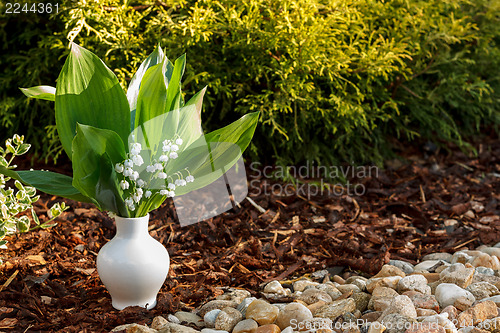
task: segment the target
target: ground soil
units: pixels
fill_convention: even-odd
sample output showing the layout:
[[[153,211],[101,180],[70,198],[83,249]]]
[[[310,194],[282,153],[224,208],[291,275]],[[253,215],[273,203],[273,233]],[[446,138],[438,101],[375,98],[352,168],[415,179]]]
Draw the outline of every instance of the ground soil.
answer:
[[[500,241],[500,140],[491,136],[476,140],[477,155],[462,151],[451,144],[439,149],[432,142],[399,151],[405,159],[388,161],[384,169],[347,176],[351,184],[357,184],[358,195],[349,195],[344,187],[338,186],[313,197],[319,180],[304,180],[297,194],[279,193],[281,183],[267,179],[254,170],[249,170],[249,180],[253,180],[250,195],[255,204],[245,199],[240,206],[212,219],[183,228],[178,225],[172,203],[168,202],[151,214],[150,233],[167,247],[171,257],[171,266],[168,278],[160,292],[157,307],[149,311],[136,307],[118,311],[112,308],[109,295],[100,280],[95,267],[96,256],[100,248],[114,236],[115,228],[112,219],[92,206],[65,200],[71,208],[58,219],[58,225],[47,230],[38,230],[9,238],[8,249],[0,252],[3,262],[0,268],[0,330],[22,332],[105,332],[121,324],[136,322],[150,324],[153,318],[180,310],[191,310],[223,292],[219,288],[229,286],[246,288],[258,296],[261,284],[274,279],[283,280],[326,269],[332,274],[348,275],[354,273],[373,274],[391,259],[401,259],[415,264],[427,253],[441,251],[454,252],[460,249],[475,248],[482,244],[493,245]],[[35,208],[44,221],[47,206],[64,199],[43,195]]]

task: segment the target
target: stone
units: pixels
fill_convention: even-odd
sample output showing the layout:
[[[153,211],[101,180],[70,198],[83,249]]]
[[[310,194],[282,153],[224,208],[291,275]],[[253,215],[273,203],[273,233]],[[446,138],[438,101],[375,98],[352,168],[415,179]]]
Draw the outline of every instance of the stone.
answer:
[[[332,320],[331,320],[327,318],[314,318],[310,320],[305,322],[304,325],[303,329],[307,329],[306,333],[307,332],[328,333],[334,332],[330,329],[334,326]],[[301,329],[299,325],[292,325],[291,328],[296,327],[297,329]]]
[[[495,256],[498,258],[500,258],[500,247],[497,247],[496,245],[493,247],[487,247],[481,248],[481,251],[490,255]]]
[[[216,300],[218,299],[210,301],[202,306],[198,311],[198,315],[202,317],[208,312],[215,309],[219,309],[221,310],[227,307],[232,307],[236,308],[238,305],[238,303],[234,301],[228,300]]]
[[[495,303],[491,301],[486,301],[477,304],[471,307],[459,314],[457,319],[459,327],[474,326],[483,321],[487,319],[491,319],[498,316],[498,312],[497,307]]]
[[[203,318],[206,327],[210,328],[214,328],[215,326],[215,322],[217,317],[222,310],[218,309],[214,309],[206,313]]]
[[[252,319],[245,319],[236,324],[236,325],[233,329],[232,333],[253,333],[256,328],[257,330],[258,324],[258,323]]]
[[[318,302],[308,305],[307,306],[308,309],[313,313],[318,309],[323,306],[327,305],[329,303],[322,301],[318,301]],[[282,310],[280,307],[280,311]]]
[[[475,300],[473,294],[466,290],[452,283],[443,283],[438,285],[435,291],[435,296],[441,308],[445,308],[446,306],[453,305],[457,299],[461,297],[465,297],[471,299],[473,303]]]
[[[386,327],[382,324],[379,322],[373,322],[369,327],[367,333],[381,333],[386,331]]]
[[[307,286],[316,286],[320,283],[305,279],[304,279],[293,282],[293,286],[294,292],[298,291],[303,292]]]
[[[334,321],[339,317],[343,315],[348,312],[352,312],[356,309],[356,305],[355,301],[351,298],[346,298],[348,299],[338,300],[324,306],[318,309],[313,313],[314,317],[328,318]]]
[[[441,313],[443,314],[432,315],[434,316],[429,316],[423,319],[421,323],[433,323],[437,325],[442,326],[446,331],[447,332],[455,332],[458,330],[457,329],[453,322],[448,318],[448,314],[446,313]]]
[[[282,329],[292,325],[293,322],[298,323],[313,320],[313,314],[308,308],[301,304],[296,302],[292,302],[286,306],[279,313],[276,320],[276,324]]]
[[[500,295],[497,295],[493,296],[481,299],[480,302],[488,301],[492,301],[498,306],[496,307],[500,307]]]
[[[387,277],[398,276],[405,277],[406,275],[401,269],[395,266],[387,264],[382,266],[381,270],[372,278],[376,278]]]
[[[391,276],[393,277],[372,278],[367,280],[366,283],[366,288],[369,293],[372,293],[373,290],[378,287],[386,287],[390,288],[395,289],[399,281],[402,277],[398,276]]]
[[[224,294],[220,295],[216,297],[216,300],[226,300],[234,302],[238,304],[242,302],[242,300],[246,298],[251,296],[250,292],[246,290],[242,289],[234,288],[224,288]]]
[[[441,326],[434,323],[426,322],[424,323],[417,323],[413,325],[412,324],[412,328],[408,328],[404,333],[446,333],[446,330]]]
[[[451,264],[460,263],[464,264],[469,262],[473,260],[473,257],[463,251],[458,251],[454,253],[450,261]]]
[[[437,314],[438,313],[434,310],[430,309],[418,308],[416,308],[417,318],[418,320],[420,316],[421,317],[425,317],[430,316]]]
[[[424,294],[417,291],[408,291],[403,294],[404,295],[408,296],[416,308],[426,309],[430,309],[435,311],[439,311],[439,304],[434,295]]]
[[[438,253],[433,253],[426,255],[422,258],[423,261],[434,260],[442,260],[448,262],[450,262],[452,257],[452,254],[444,252],[436,252]]]
[[[391,303],[383,312],[379,319],[382,323],[386,317],[393,314],[399,314],[405,317],[408,317],[413,319],[417,319],[417,315],[414,304],[409,297],[405,295],[399,295],[394,298]]]
[[[121,325],[111,330],[111,332],[116,332],[135,333],[155,333],[158,331],[155,329],[153,329],[143,325],[135,324],[124,324],[126,325]]]
[[[481,274],[477,273],[479,274],[475,274],[473,278],[472,283],[481,282],[488,282],[491,284],[495,285],[500,291],[500,277],[486,274]]]
[[[266,284],[266,285],[264,288],[263,292],[268,293],[272,293],[276,294],[285,295],[287,294],[285,290],[279,281],[274,280]]]
[[[178,324],[168,322],[170,323],[164,326],[159,330],[155,332],[160,333],[198,333],[201,332],[197,330],[190,327]]]
[[[325,284],[320,284],[316,286],[316,289],[320,290],[327,293],[331,298],[333,300],[335,300],[342,296],[342,292],[336,287],[332,284],[330,283],[323,283]]]
[[[499,257],[488,255],[490,254],[484,253],[480,253],[471,261],[471,265],[475,267],[481,266],[482,267],[490,268],[494,270],[499,270],[500,268],[500,262],[498,258]]]
[[[241,312],[234,308],[230,307],[226,307],[220,312],[216,318],[215,325],[215,329],[220,330],[225,330],[231,332],[238,322],[240,322],[243,318]]]
[[[441,314],[447,313],[448,315],[448,319],[452,321],[452,322],[456,322],[459,312],[453,305],[450,305],[441,310]]]
[[[168,324],[168,320],[161,316],[156,316],[153,320],[150,326],[151,326],[152,329],[160,330],[162,327],[167,325]]]
[[[203,320],[204,319],[199,316],[195,314],[190,312],[179,311],[174,314],[174,316],[178,318],[182,325],[182,323],[194,324],[198,327],[199,327],[203,328],[205,325]]]
[[[462,263],[455,263],[441,272],[440,275],[440,283],[453,283],[462,288],[465,288],[471,284],[474,276],[474,267],[471,266],[469,267],[464,266]]]
[[[485,267],[480,266],[475,268],[475,275],[478,274],[483,274],[493,276],[495,275],[495,271],[493,269]]]
[[[258,298],[252,297],[247,297],[237,306],[237,310],[239,310],[242,314],[244,318],[246,314],[246,311],[248,307],[253,301],[257,299]]]
[[[399,295],[395,290],[387,287],[378,287],[373,290],[371,298],[368,304],[368,309],[378,311],[382,311],[389,306],[393,298]]]
[[[405,261],[399,260],[391,260],[390,259],[389,264],[398,268],[402,271],[407,275],[412,274],[414,271],[414,265]]]
[[[229,333],[228,331],[222,330],[218,330],[209,328],[205,328],[201,330],[201,333]]]
[[[273,324],[267,324],[259,327],[251,333],[280,333],[281,331],[279,327],[277,325]]]
[[[471,298],[466,296],[461,296],[456,299],[453,305],[459,310],[462,311],[464,311],[470,307],[471,307],[474,302],[474,299]]]
[[[287,327],[287,328],[281,331],[281,333],[294,333],[293,329],[291,327]]]
[[[257,299],[252,302],[248,307],[246,311],[246,319],[252,319],[256,321],[260,325],[272,324],[276,319],[279,313],[279,309],[275,306],[270,304],[266,301]]]
[[[436,266],[436,264],[440,263],[440,260],[425,260],[427,261],[423,261],[418,264],[414,266],[414,272],[428,272],[429,269],[435,266]]]
[[[476,300],[481,300],[481,299],[493,296],[500,294],[500,292],[496,286],[488,282],[481,282],[473,283],[466,288],[466,290],[470,291],[474,296]]]
[[[345,285],[340,285],[337,287],[339,291],[343,294],[352,292],[352,293],[356,292],[360,292],[361,290],[357,285],[353,284],[343,284]]]
[[[167,317],[168,322],[178,324],[180,324],[180,320],[175,316],[172,314],[168,314]]]
[[[331,303],[333,301],[331,296],[327,293],[318,289],[314,288],[310,288],[305,290],[304,291],[297,299],[303,301],[309,305],[315,303],[319,301],[323,301],[327,303]]]
[[[371,299],[371,295],[363,292],[352,293],[354,294],[350,297],[355,301],[356,305],[356,309],[360,311],[360,312],[364,312],[367,308],[370,300]]]
[[[407,317],[398,313],[393,313],[386,316],[381,322],[388,329],[383,332],[385,333],[404,333],[407,327],[411,327],[418,322],[413,318]]]
[[[370,311],[372,312],[367,312],[361,316],[361,319],[362,321],[367,323],[376,322],[382,313],[381,311]]]
[[[424,276],[419,274],[414,275],[406,276],[399,280],[396,290],[400,293],[403,293],[407,291],[416,291],[420,292],[424,294],[431,294],[431,288],[427,285],[428,281]]]

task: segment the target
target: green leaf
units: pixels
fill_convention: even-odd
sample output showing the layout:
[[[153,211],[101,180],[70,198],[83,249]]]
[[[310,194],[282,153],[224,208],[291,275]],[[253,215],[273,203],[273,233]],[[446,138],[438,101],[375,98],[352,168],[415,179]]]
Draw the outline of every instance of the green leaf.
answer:
[[[210,184],[219,178],[235,164],[249,144],[253,136],[258,120],[259,112],[255,112],[244,116],[238,120],[225,127],[202,136],[181,153],[177,159],[168,165],[167,174],[171,174],[186,167],[195,178],[194,183],[189,183],[185,186],[176,188],[176,195],[181,195]]]
[[[165,83],[167,87],[167,91],[166,110],[169,111],[182,107],[183,103],[181,91],[181,83],[182,77],[184,73],[186,61],[186,55],[184,54],[175,60],[175,63],[171,77],[167,71],[165,74]]]
[[[71,51],[65,63],[57,81],[55,105],[56,113],[56,124],[61,142],[68,156],[72,159],[72,142],[75,135],[77,123],[115,131],[125,144],[130,130],[130,111],[126,96],[113,72],[94,54],[72,42]]]
[[[163,73],[164,73],[164,67],[165,61],[148,69],[143,78],[140,89],[137,101],[137,107],[134,128],[140,127],[142,125],[146,122],[165,113],[167,93],[167,89],[165,85]]]
[[[129,103],[130,109],[132,112],[136,110],[137,101],[139,94],[141,84],[142,80],[148,69],[154,66],[163,62],[165,58],[165,56],[159,44],[154,51],[144,60],[134,75],[129,85],[127,92],[127,98]]]
[[[76,188],[72,186],[72,178],[68,176],[52,172],[36,170],[28,171],[14,171],[1,166],[0,167],[0,173],[12,178],[18,180],[27,185],[32,186],[45,193],[59,196],[77,201],[86,202],[92,202],[89,198],[81,194]]]
[[[18,220],[17,218],[17,227],[20,232],[24,232],[23,233],[28,231],[30,226],[30,221],[28,217],[24,215],[25,216],[21,216]]]
[[[31,209],[31,214],[32,218],[36,225],[39,225],[40,223],[39,219],[34,209]]]
[[[43,86],[37,86],[29,88],[18,88],[28,97],[52,101],[55,101],[56,88],[51,86],[41,85]]]
[[[120,216],[128,217],[128,212],[122,199],[122,191],[119,185],[118,177],[115,171],[114,167],[116,163],[121,163],[126,157],[126,152],[124,144],[118,134],[112,131],[79,124],[77,126],[77,133],[73,141],[73,186],[78,189],[81,193],[90,198],[99,209],[114,212]]]
[[[32,147],[30,146],[32,145],[23,143],[18,147],[16,151],[16,155],[19,156],[24,154]]]

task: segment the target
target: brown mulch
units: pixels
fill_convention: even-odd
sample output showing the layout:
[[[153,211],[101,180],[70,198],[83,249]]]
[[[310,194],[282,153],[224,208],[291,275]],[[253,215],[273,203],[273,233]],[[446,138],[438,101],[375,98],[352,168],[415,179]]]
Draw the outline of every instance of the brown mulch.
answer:
[[[246,288],[257,294],[260,284],[273,279],[286,279],[327,268],[331,274],[349,274],[354,271],[372,275],[391,259],[401,259],[415,264],[425,254],[438,251],[452,252],[485,244],[492,245],[500,241],[500,139],[489,137],[474,145],[479,155],[474,156],[449,145],[448,149],[439,149],[430,143],[400,153],[408,159],[404,162],[397,160],[388,162],[385,170],[350,174],[349,181],[358,185],[358,195],[349,195],[345,186],[337,186],[311,197],[319,189],[317,181],[310,180],[298,185],[298,194],[279,196],[280,184],[258,176],[258,172],[249,169],[249,180],[253,180],[250,195],[257,205],[245,200],[239,207],[212,219],[182,229],[175,220],[175,212],[170,202],[151,214],[150,233],[166,246],[171,256],[171,266],[168,278],[160,292],[157,307],[148,311],[139,308],[130,308],[120,311],[112,309],[109,295],[100,281],[95,268],[95,261],[98,251],[114,234],[113,220],[90,205],[66,201],[71,207],[58,221],[57,226],[47,230],[39,230],[9,238],[8,250],[0,250],[4,263],[0,267],[0,330],[22,332],[105,332],[119,325],[133,322],[149,324],[154,317],[184,309],[189,311],[222,292],[215,287],[230,286]],[[36,208],[43,220],[46,207],[62,199],[43,195]]]

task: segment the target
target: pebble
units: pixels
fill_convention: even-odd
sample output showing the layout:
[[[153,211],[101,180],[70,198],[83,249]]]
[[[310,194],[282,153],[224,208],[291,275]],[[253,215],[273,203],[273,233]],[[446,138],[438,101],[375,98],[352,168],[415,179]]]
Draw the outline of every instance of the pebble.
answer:
[[[301,280],[295,281],[293,284],[293,289],[296,293],[296,291],[303,292],[307,286],[316,286],[320,284],[317,282],[311,281],[307,279],[303,279]]]
[[[426,294],[431,295],[431,288],[427,285],[428,281],[424,276],[419,274],[414,275],[406,276],[399,280],[396,290],[400,293],[403,293],[407,291],[417,291]]]
[[[327,318],[335,321],[339,317],[343,315],[348,312],[353,312],[356,308],[356,302],[351,298],[347,298],[349,299],[338,300],[317,309],[314,314],[315,317]]]
[[[474,276],[474,266],[467,267],[461,263],[455,263],[450,266],[444,270],[440,273],[440,283],[452,283],[462,288],[465,288],[471,284]]]
[[[414,271],[414,265],[413,265],[410,263],[400,260],[391,260],[390,259],[389,264],[398,268],[402,271],[407,275],[412,274]]]
[[[289,326],[294,322],[298,323],[313,320],[313,315],[310,309],[303,305],[297,302],[293,302],[284,307],[278,314],[276,322],[280,329],[283,329]]]
[[[245,319],[236,324],[236,325],[233,329],[232,333],[253,333],[256,328],[257,330],[258,324],[255,320],[251,319]]]
[[[493,318],[498,316],[498,312],[497,307],[495,303],[491,301],[486,301],[477,304],[460,313],[457,319],[459,327],[474,326],[479,323],[485,321],[484,320]]]
[[[287,294],[280,282],[275,280],[268,283],[264,288],[264,292],[267,293],[272,293],[281,295],[285,295]]]
[[[215,322],[217,317],[222,310],[218,309],[214,309],[206,313],[203,318],[206,327],[210,328],[214,328],[215,326]]]
[[[308,304],[308,305],[311,304],[315,303],[319,301],[323,301],[327,303],[331,303],[333,301],[331,296],[327,293],[318,289],[314,288],[309,288],[304,291],[297,299],[302,301]]]
[[[202,327],[201,328],[205,326],[203,318],[195,314],[190,312],[179,311],[174,314],[174,316],[178,318],[181,323],[185,323],[192,324],[196,325],[198,327]]]
[[[205,304],[199,309],[198,314],[199,316],[204,317],[205,314],[210,311],[215,309],[219,309],[221,310],[227,307],[232,307],[236,308],[238,305],[238,303],[234,301],[228,300],[212,300]]]
[[[482,246],[475,250],[464,250],[453,253],[434,253],[423,257],[421,262],[416,265],[400,260],[391,260],[374,276],[367,278],[350,272],[342,277],[333,274],[332,278],[326,269],[311,273],[312,279],[304,277],[291,281],[272,281],[264,285],[260,291],[260,298],[252,297],[249,291],[237,288],[220,288],[224,293],[204,304],[195,312],[180,311],[155,317],[149,325],[129,324],[114,327],[113,332],[122,331],[140,333],[201,333],[241,333],[440,333],[500,333],[500,242],[496,247]],[[293,324],[308,324],[301,330]],[[333,330],[334,324],[342,326]]]
[[[231,332],[238,322],[239,323],[243,318],[241,312],[234,308],[230,307],[226,307],[220,312],[216,318],[215,323],[215,329],[220,330],[225,330]]]
[[[449,283],[443,283],[438,285],[435,291],[435,296],[441,308],[443,308],[449,305],[453,305],[458,298],[463,297],[471,299],[474,303],[475,299],[472,293],[460,287],[455,284]]]
[[[266,301],[257,299],[251,303],[248,307],[246,311],[246,319],[252,319],[261,325],[272,324],[276,319],[279,313],[278,307],[272,305]]]

